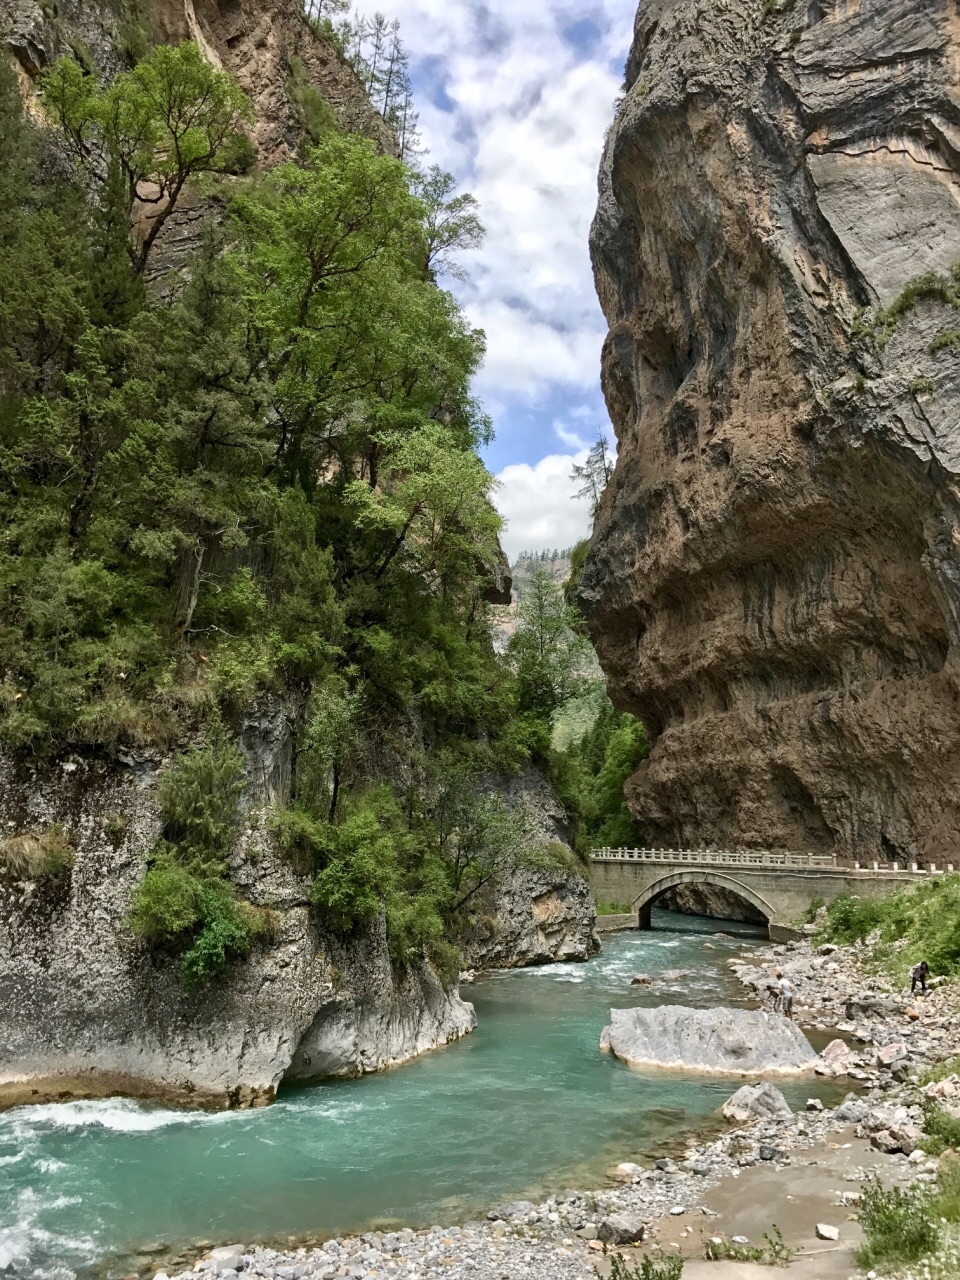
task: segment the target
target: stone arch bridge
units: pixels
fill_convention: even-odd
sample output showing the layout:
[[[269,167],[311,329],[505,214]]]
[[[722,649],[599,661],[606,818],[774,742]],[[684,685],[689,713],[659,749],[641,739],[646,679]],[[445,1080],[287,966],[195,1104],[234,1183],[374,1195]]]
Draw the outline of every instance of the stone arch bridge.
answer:
[[[604,848],[591,852],[590,882],[596,900],[630,904],[632,917],[617,918],[620,924],[649,929],[653,905],[665,892],[682,884],[705,884],[724,889],[751,904],[766,919],[771,939],[781,941],[799,936],[796,923],[816,899],[828,903],[847,892],[863,897],[880,896],[904,885],[955,869],[953,864],[927,865],[888,863],[840,863],[836,856],[755,850],[687,850]]]

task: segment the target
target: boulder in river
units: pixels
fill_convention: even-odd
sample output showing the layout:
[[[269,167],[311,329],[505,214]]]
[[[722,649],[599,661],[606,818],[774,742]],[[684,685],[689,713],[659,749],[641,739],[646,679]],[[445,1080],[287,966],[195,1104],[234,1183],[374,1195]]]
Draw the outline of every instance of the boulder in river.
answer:
[[[781,1092],[769,1080],[757,1085],[744,1085],[724,1104],[723,1111],[724,1117],[741,1123],[755,1119],[771,1121],[788,1120],[793,1118],[792,1110]]]
[[[722,1008],[698,1009],[669,1005],[651,1009],[611,1009],[611,1022],[602,1032],[600,1046],[630,1065],[694,1070],[723,1074],[793,1074],[812,1069],[818,1057],[798,1026],[786,1018],[764,1011]]]

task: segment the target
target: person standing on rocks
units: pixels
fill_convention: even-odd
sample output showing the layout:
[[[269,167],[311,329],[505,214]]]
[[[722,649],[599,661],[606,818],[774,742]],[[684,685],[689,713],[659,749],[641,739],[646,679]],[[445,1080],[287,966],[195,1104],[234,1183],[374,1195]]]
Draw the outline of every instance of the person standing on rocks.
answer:
[[[915,993],[918,982],[921,988],[921,994],[925,995],[927,991],[927,977],[929,973],[929,966],[926,960],[914,965],[910,970],[911,986],[911,994]]]
[[[775,1010],[780,1009],[789,1020],[793,1021],[793,1005],[795,993],[795,988],[792,982],[784,976],[782,969],[776,969],[775,976],[777,980],[776,987]]]

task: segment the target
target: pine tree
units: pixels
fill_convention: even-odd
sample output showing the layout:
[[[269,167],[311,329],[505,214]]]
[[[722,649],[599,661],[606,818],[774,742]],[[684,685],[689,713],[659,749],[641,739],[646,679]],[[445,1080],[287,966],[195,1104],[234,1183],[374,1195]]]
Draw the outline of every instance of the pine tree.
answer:
[[[603,493],[613,474],[614,465],[609,444],[604,432],[600,431],[596,440],[589,452],[584,465],[575,464],[571,473],[571,479],[583,482],[576,496],[589,501],[592,516],[596,516]]]

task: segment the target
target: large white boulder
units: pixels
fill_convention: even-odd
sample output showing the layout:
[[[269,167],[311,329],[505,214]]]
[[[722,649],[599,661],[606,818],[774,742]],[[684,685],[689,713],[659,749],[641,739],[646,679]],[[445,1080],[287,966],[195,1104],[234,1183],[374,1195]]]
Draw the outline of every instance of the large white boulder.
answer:
[[[694,1070],[718,1074],[794,1074],[813,1069],[818,1057],[798,1026],[783,1016],[763,1011],[724,1008],[700,1009],[669,1005],[657,1008],[611,1009],[611,1023],[603,1030],[600,1046],[630,1065]]]

